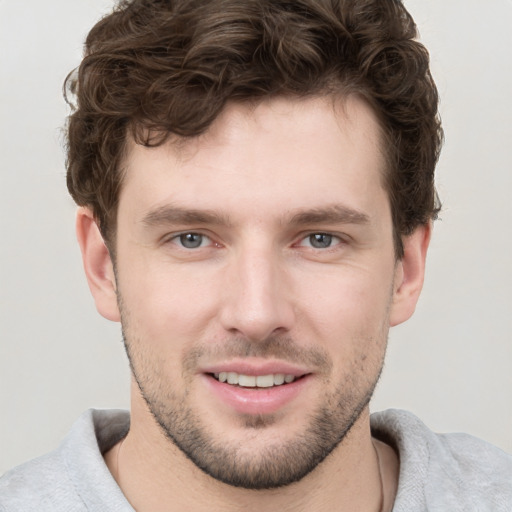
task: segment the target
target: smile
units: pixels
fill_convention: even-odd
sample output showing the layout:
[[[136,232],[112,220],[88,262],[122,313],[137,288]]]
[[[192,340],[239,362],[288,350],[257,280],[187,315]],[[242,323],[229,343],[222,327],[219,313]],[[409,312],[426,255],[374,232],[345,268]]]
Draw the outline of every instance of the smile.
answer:
[[[207,390],[212,394],[207,396],[215,399],[215,404],[227,406],[229,411],[233,411],[240,414],[259,415],[273,414],[294,402],[301,393],[308,389],[314,381],[313,374],[289,364],[278,362],[257,365],[240,362],[221,364],[202,373]],[[238,371],[234,371],[234,365],[238,366]]]
[[[218,373],[214,373],[213,377],[221,383],[227,383],[231,385],[237,385],[241,387],[256,388],[254,387],[267,388],[289,384],[295,381],[298,377],[290,374],[276,373],[278,374],[256,375],[258,376],[241,374],[234,372],[222,372]]]

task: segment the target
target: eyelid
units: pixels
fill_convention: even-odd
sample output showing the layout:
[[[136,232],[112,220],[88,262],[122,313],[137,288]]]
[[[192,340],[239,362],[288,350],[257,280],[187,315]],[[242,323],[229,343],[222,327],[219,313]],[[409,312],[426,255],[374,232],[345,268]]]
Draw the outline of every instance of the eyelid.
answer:
[[[218,238],[207,230],[201,228],[197,229],[184,229],[176,232],[168,233],[161,238],[161,245],[172,244],[180,250],[189,252],[201,249],[220,248],[224,247],[224,244],[218,241]],[[207,239],[208,243],[204,243],[198,247],[194,248],[188,248],[183,246],[179,241],[180,237],[189,234],[200,235],[203,239]]]
[[[351,237],[348,235],[326,230],[309,230],[298,235],[295,239],[296,240],[292,245],[301,247],[307,247],[307,245],[303,244],[310,236],[320,234],[332,237],[334,244],[326,248],[316,248],[309,245],[310,249],[321,251],[326,251],[334,249],[338,246],[348,243]],[[187,229],[167,234],[160,239],[162,244],[172,243],[185,250],[191,250],[188,248],[184,247],[180,244],[175,242],[183,235],[192,234],[199,235],[210,242],[202,247],[208,247],[212,246],[221,247],[224,245],[216,241],[212,235],[205,233],[205,231],[201,229]]]
[[[297,242],[293,245],[300,247],[307,247],[313,250],[318,251],[326,251],[333,250],[342,245],[347,243],[349,237],[345,235],[340,234],[325,230],[312,230],[301,234],[297,239]],[[325,248],[317,248],[310,245],[302,244],[306,241],[313,235],[326,235],[332,237],[334,243],[330,246]]]
[[[189,234],[199,235],[206,239],[213,241],[211,236],[199,230],[190,229],[192,230],[183,230],[178,232],[168,233],[161,238],[163,244],[169,243],[173,243],[177,240],[179,240],[181,236]]]

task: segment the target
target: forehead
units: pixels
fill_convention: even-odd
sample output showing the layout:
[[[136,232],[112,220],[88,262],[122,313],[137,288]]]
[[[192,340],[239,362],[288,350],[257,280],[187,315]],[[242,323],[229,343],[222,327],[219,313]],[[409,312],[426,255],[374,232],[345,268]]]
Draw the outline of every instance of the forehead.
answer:
[[[251,104],[229,103],[221,114],[203,135],[189,139],[172,139],[157,148],[148,148],[129,142],[125,163],[125,177],[120,196],[120,206],[127,201],[142,215],[149,208],[161,207],[171,203],[187,207],[247,211],[252,207],[254,213],[311,208],[339,202],[356,209],[371,205],[374,194],[383,192],[383,177],[385,162],[381,149],[381,130],[373,110],[361,99],[351,97],[341,100],[330,97],[300,99],[278,98]]]

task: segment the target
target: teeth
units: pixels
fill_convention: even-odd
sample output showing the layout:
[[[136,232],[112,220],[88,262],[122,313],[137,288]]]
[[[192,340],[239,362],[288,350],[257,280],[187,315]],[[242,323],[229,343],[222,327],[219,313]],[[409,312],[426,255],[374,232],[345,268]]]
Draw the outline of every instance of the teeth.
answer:
[[[231,384],[232,385],[238,385],[242,387],[256,387],[265,388],[282,385],[285,383],[292,383],[297,378],[293,375],[289,374],[273,374],[256,376],[252,376],[243,374],[239,374],[235,372],[220,372],[213,375],[219,382]]]
[[[275,375],[274,376],[274,385],[282,385],[285,381],[285,375],[283,374],[277,374]]]
[[[274,376],[272,375],[266,375],[264,376],[257,376],[255,379],[255,383],[257,387],[272,387],[274,384]]]
[[[238,376],[238,382],[239,386],[246,387],[255,387],[256,385],[256,377],[254,376],[249,376],[241,374],[239,375]]]

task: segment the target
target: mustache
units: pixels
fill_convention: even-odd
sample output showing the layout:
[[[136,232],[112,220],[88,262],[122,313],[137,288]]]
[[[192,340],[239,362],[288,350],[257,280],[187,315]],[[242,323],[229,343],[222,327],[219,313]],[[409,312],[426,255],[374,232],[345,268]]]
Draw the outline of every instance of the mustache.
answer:
[[[310,368],[314,370],[326,372],[332,369],[333,363],[326,350],[317,346],[304,347],[299,345],[289,336],[273,335],[263,340],[255,341],[240,337],[236,337],[213,343],[204,343],[195,347],[183,355],[183,367],[188,370],[192,370],[212,361],[225,360],[240,358],[278,359]]]

